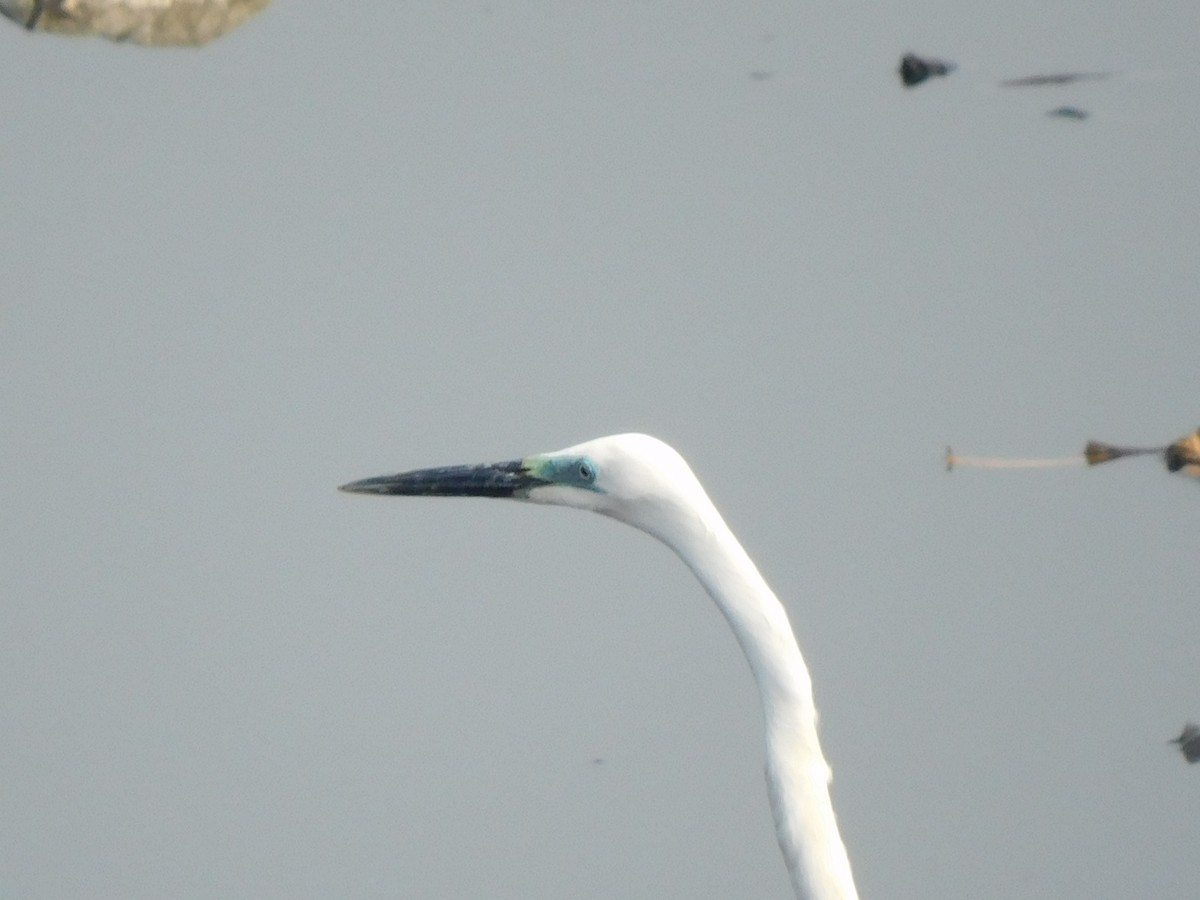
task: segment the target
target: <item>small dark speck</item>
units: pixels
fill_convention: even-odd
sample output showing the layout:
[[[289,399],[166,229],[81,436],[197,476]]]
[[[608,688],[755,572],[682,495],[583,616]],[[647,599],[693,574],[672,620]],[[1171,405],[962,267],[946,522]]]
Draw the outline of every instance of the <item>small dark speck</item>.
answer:
[[[774,72],[767,70],[755,70],[750,72],[750,78],[755,81],[764,81],[768,80],[774,76]]]

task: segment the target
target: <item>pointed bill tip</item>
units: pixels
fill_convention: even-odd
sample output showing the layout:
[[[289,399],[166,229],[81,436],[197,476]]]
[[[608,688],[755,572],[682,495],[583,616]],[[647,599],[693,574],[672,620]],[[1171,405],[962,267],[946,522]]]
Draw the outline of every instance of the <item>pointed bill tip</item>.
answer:
[[[370,478],[346,483],[338,486],[338,490],[342,492],[353,493],[386,493],[386,491],[378,482],[382,479],[376,478]]]

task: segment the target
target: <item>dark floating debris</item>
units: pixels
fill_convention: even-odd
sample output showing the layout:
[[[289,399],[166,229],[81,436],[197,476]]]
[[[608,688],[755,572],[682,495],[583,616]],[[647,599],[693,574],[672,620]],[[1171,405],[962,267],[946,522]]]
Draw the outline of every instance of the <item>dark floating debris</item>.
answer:
[[[1184,727],[1179,737],[1173,739],[1169,742],[1180,745],[1180,750],[1188,763],[1200,762],[1200,727],[1189,722]]]
[[[1078,107],[1070,106],[1062,106],[1047,112],[1047,116],[1064,119],[1081,121],[1087,119],[1089,115],[1087,111]]]
[[[1200,430],[1163,447],[1123,447],[1096,441],[1088,441],[1082,454],[1063,457],[1043,458],[985,457],[955,454],[950,447],[946,448],[945,463],[948,472],[957,467],[984,468],[1048,468],[1077,465],[1093,466],[1128,456],[1161,455],[1168,471],[1172,473],[1178,472],[1200,478]]]
[[[1089,80],[1102,80],[1110,77],[1114,74],[1110,72],[1098,72],[1094,73],[1060,73],[1029,76],[1001,81],[1001,87],[1022,87],[1064,85]]]
[[[956,69],[955,63],[933,58],[923,58],[911,53],[907,53],[902,57],[898,71],[901,80],[906,87],[913,87],[920,84],[933,76],[946,76]]]

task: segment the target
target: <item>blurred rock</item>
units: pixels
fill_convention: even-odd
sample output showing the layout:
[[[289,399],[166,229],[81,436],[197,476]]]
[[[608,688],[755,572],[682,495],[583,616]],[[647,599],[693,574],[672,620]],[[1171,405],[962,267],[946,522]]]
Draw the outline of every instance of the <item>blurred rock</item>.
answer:
[[[235,28],[266,6],[270,0],[0,0],[0,13],[28,29],[74,35],[97,35],[116,41],[125,41],[150,46],[200,46]]]

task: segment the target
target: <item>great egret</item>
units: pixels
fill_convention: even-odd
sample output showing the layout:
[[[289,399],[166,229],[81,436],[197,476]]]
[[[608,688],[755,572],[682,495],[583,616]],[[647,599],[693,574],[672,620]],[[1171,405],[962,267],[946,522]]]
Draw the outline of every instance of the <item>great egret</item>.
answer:
[[[343,485],[340,490],[366,494],[500,497],[592,510],[638,528],[665,543],[690,567],[727,619],[751,667],[759,689],[765,715],[767,788],[779,842],[799,900],[850,900],[857,897],[848,856],[839,833],[829,793],[830,770],[819,745],[811,681],[785,611],[723,519],[682,456],[660,440],[641,434],[625,434],[597,439],[555,452],[497,464],[442,467],[370,478]]]

